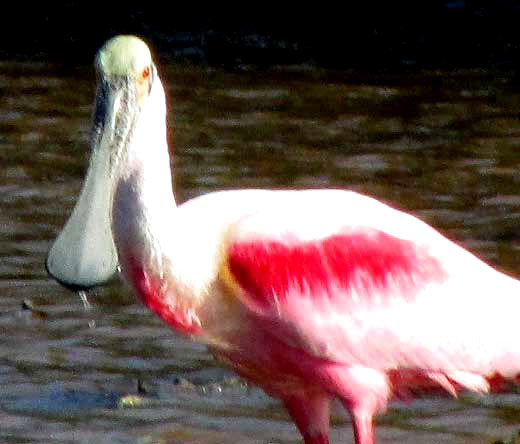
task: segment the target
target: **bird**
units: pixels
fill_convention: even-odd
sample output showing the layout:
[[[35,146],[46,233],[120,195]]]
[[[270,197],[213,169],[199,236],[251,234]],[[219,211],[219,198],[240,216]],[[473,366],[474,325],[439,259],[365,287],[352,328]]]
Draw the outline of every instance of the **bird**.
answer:
[[[416,217],[366,195],[341,189],[275,190],[259,189],[225,190],[204,194],[178,205],[175,200],[167,138],[165,93],[148,45],[137,36],[121,35],[109,39],[96,54],[97,86],[92,125],[90,162],[81,194],[70,217],[48,253],[45,266],[52,277],[69,287],[88,288],[103,284],[120,268],[120,273],[142,302],[176,332],[202,344],[220,361],[282,403],[307,444],[328,444],[330,403],[338,399],[351,416],[355,444],[375,444],[374,419],[394,399],[411,399],[419,394],[440,391],[455,396],[463,389],[486,394],[518,379],[520,364],[518,317],[520,310],[520,281],[497,270]]]

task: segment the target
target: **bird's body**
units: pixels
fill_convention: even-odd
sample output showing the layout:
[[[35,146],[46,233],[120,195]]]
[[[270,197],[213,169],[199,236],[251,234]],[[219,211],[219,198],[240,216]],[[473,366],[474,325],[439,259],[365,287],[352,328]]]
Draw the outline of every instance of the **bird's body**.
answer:
[[[454,395],[462,388],[485,393],[506,379],[515,379],[520,365],[516,318],[520,309],[520,286],[516,280],[500,274],[417,219],[361,194],[338,190],[288,191],[241,190],[211,193],[176,207],[164,239],[153,239],[151,245],[161,245],[146,258],[119,250],[121,264],[127,279],[147,305],[176,330],[208,345],[215,356],[274,396],[288,403],[299,393],[297,404],[308,405],[315,396],[323,398],[317,410],[326,409],[330,399],[337,396],[347,404],[358,403],[371,417],[395,397],[402,399],[440,388]],[[137,242],[133,239],[117,242],[117,221],[114,225],[117,245],[127,244],[130,251]],[[326,437],[326,419],[315,427]],[[309,443],[319,442],[312,434],[307,438]],[[329,417],[312,411],[312,418]],[[149,221],[142,226],[150,229]]]
[[[133,46],[145,45],[138,40],[129,42],[124,56],[137,74],[136,102],[139,106],[128,133],[119,134],[119,101],[114,99],[114,110],[106,114],[101,135],[93,141],[98,154],[110,149],[115,153],[96,156],[109,159],[111,188],[108,192],[112,233],[122,273],[146,305],[175,330],[209,346],[213,354],[272,395],[281,399],[302,433],[307,444],[328,443],[329,401],[338,397],[352,415],[356,444],[374,443],[372,419],[393,397],[406,398],[418,392],[440,388],[454,395],[462,388],[485,393],[520,373],[520,351],[517,318],[520,307],[520,282],[495,270],[414,217],[361,194],[339,190],[276,191],[256,190],[225,191],[206,195],[177,206],[173,195],[166,137],[164,93],[158,77],[153,78],[154,68],[151,59],[139,60]],[[109,79],[108,61],[127,37],[119,37],[107,43],[98,56],[98,70]],[[71,281],[70,267],[60,276],[60,247],[52,251],[46,266],[58,279]],[[70,229],[60,242],[79,236]],[[87,277],[95,283],[96,270]],[[111,61],[111,66],[125,65]]]

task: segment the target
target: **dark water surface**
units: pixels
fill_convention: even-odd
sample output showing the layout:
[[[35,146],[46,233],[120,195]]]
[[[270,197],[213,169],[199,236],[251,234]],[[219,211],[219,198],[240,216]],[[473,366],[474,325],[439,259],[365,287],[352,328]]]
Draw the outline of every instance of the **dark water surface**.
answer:
[[[2,334],[0,345],[0,443],[298,443],[301,439],[279,404],[233,377],[200,347],[177,337],[143,307],[118,283],[89,295],[93,309],[86,311],[78,297],[47,278],[43,265],[46,252],[70,211],[80,188],[88,152],[88,138],[94,89],[92,69],[30,64],[0,63],[0,327]],[[367,193],[417,214],[502,270],[520,276],[520,90],[509,75],[476,71],[378,75],[301,69],[227,73],[217,70],[172,66],[161,70],[170,98],[170,126],[179,201],[220,188],[267,187],[271,188],[344,187]],[[378,418],[378,443],[490,443],[520,430],[520,395],[509,394],[484,397],[464,395],[458,400],[430,399],[391,405],[387,414]],[[350,422],[342,413],[334,416],[331,443],[352,442]],[[25,299],[30,299],[39,312],[20,308]],[[139,393],[137,381],[142,379],[146,393]]]

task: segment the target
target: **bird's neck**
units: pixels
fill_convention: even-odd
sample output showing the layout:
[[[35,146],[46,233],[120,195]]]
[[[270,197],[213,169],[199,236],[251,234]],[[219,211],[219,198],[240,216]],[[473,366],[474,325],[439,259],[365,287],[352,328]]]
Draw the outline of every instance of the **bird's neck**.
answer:
[[[126,151],[118,161],[114,171],[114,184],[112,207],[112,230],[123,276],[136,291],[145,304],[159,315],[173,327],[184,332],[192,333],[192,325],[197,323],[191,309],[193,301],[179,290],[179,286],[172,277],[171,257],[175,247],[175,229],[177,209],[172,188],[172,178],[166,136],[166,128],[164,115],[149,115],[143,110]]]
[[[199,321],[194,307],[195,301],[188,294],[184,293],[175,276],[170,259],[175,248],[175,229],[177,209],[172,189],[170,165],[166,142],[162,149],[153,155],[141,159],[141,153],[146,153],[152,147],[134,146],[125,162],[125,171],[120,171],[114,191],[112,214],[112,228],[122,273],[125,279],[134,289],[143,302],[173,328],[182,333],[193,335],[199,331]],[[160,147],[155,144],[154,151]]]
[[[112,210],[112,228],[121,266],[125,273],[128,260],[136,261],[144,266],[148,272],[156,271],[160,272],[164,249],[168,244],[169,231],[167,226],[173,222],[176,209],[176,205],[171,184],[171,172],[166,140],[148,140],[140,136],[139,126],[127,151],[117,167]],[[148,133],[153,134],[154,127],[148,128]]]

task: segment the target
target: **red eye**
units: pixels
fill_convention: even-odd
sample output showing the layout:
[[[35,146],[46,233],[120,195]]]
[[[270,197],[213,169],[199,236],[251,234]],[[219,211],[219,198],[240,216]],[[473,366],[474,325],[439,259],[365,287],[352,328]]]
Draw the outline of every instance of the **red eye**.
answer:
[[[141,75],[141,78],[144,80],[148,78],[150,74],[150,70],[149,66],[148,66],[144,68]]]

